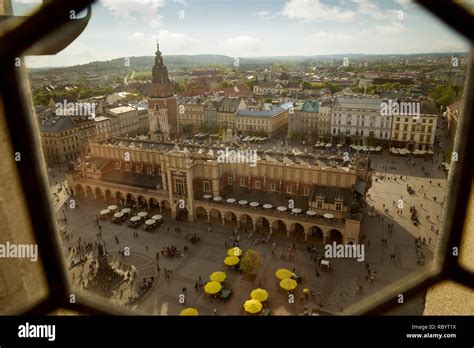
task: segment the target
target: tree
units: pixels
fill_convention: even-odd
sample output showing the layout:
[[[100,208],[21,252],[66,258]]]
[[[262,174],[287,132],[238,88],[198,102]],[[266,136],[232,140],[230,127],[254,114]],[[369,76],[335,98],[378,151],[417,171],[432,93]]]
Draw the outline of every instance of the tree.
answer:
[[[308,90],[312,89],[312,84],[308,81],[304,81],[303,80],[302,85],[303,90]]]
[[[240,263],[240,270],[247,275],[256,275],[262,265],[262,261],[260,255],[255,251],[249,248],[241,260]]]
[[[182,93],[184,92],[186,88],[184,84],[178,83],[176,83],[175,86],[175,91],[178,93]]]
[[[440,85],[435,88],[435,89],[430,91],[429,93],[434,99],[437,105],[438,106],[442,105],[445,106],[449,105],[455,100],[456,96],[456,89],[452,86],[444,85]]]

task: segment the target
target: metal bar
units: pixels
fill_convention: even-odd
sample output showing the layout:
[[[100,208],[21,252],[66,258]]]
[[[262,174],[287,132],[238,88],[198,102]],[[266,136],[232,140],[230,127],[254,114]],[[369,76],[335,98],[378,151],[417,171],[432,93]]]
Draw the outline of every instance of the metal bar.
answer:
[[[56,0],[47,3],[31,16],[27,17],[17,25],[12,26],[12,28],[7,28],[0,39],[0,60],[7,61],[15,57],[19,57],[29,48],[39,41],[45,38],[63,25],[71,21],[70,11],[74,11],[75,15],[79,13],[96,0],[70,0],[66,1]]]
[[[45,165],[40,152],[41,146],[36,118],[30,116],[35,113],[31,108],[30,99],[26,92],[25,84],[27,80],[25,69],[16,67],[12,61],[0,77],[0,83],[6,121],[12,143],[13,150],[20,153],[22,160],[18,162],[18,173],[22,186],[27,207],[39,252],[40,257],[44,270],[52,301],[60,305],[67,301],[68,287],[68,279],[66,275],[61,245],[58,238],[50,196],[49,187],[46,175]]]
[[[455,144],[453,150],[458,153],[458,161],[451,162],[450,179],[451,186],[449,192],[449,201],[445,201],[445,211],[443,215],[444,225],[444,232],[439,242],[441,242],[437,252],[444,254],[443,263],[443,272],[448,272],[458,266],[459,255],[459,251],[462,240],[462,234],[465,228],[465,220],[472,192],[471,188],[473,176],[473,170],[474,166],[470,162],[470,152],[474,147],[474,133],[473,116],[474,108],[473,106],[474,80],[471,75],[474,70],[474,49],[471,49],[470,65],[468,71],[464,91],[464,98],[456,132]]]

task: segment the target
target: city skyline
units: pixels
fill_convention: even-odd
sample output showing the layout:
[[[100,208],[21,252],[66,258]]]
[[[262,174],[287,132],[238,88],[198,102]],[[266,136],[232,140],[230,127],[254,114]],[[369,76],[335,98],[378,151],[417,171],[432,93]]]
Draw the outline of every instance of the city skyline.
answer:
[[[158,39],[169,55],[220,54],[235,57],[313,56],[344,54],[417,54],[441,52],[466,52],[469,44],[423,10],[407,1],[398,0],[392,1],[306,1],[300,0],[247,2],[236,4],[228,2],[202,1],[116,1],[101,0],[94,6],[91,21],[81,36],[67,48],[55,56],[28,57],[27,62],[29,67],[69,66],[130,56],[152,56],[151,48]],[[36,6],[34,0],[22,0],[14,6],[19,15],[25,14],[29,8]]]

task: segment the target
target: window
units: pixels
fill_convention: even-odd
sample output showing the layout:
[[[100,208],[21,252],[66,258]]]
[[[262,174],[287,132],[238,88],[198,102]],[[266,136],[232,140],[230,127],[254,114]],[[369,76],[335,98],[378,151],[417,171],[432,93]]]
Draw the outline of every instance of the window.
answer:
[[[245,187],[246,186],[245,179],[240,179],[240,185],[241,187]]]
[[[153,172],[151,167],[147,167],[147,174],[151,175]]]
[[[341,203],[336,203],[336,207],[335,205],[336,211],[341,211],[342,205]]]
[[[130,170],[130,165],[129,164],[125,164],[125,170],[128,171]]]
[[[318,209],[322,209],[323,207],[323,201],[319,200],[317,202],[317,207]]]
[[[276,191],[276,187],[275,183],[271,183],[270,186],[270,190],[272,191]]]
[[[260,189],[260,181],[255,181],[255,187],[256,189]]]
[[[292,193],[292,186],[291,185],[287,185],[287,193]]]
[[[309,196],[309,188],[305,187],[303,191],[303,195],[305,196]]]
[[[455,270],[462,270],[461,266],[460,266],[456,263],[454,263],[452,268],[449,269],[453,269],[453,270],[452,274],[450,271],[445,271],[446,268],[443,268],[443,271],[439,272],[436,273],[440,273],[436,275],[442,275],[443,277],[447,277],[458,280],[458,281],[462,281],[467,284],[467,280],[464,278],[468,276],[466,275],[457,275],[460,273],[456,273]],[[52,301],[48,305],[43,307],[51,307],[51,305],[61,304],[60,303],[60,301]],[[21,138],[19,137],[12,137],[12,142],[18,143],[22,141],[20,140],[15,140]],[[460,236],[462,232],[457,232],[457,228],[455,232],[453,229],[453,236]],[[431,281],[431,285],[434,281],[435,283],[435,278],[431,275],[429,279]],[[456,5],[447,3],[446,5],[447,7],[454,6]],[[47,234],[49,232],[48,228],[45,228]],[[60,291],[56,291],[56,294],[61,293],[61,289]],[[17,112],[19,113],[17,114],[21,115],[21,110]],[[375,308],[376,311],[377,310],[381,311],[380,306],[379,309]],[[2,41],[2,47],[6,47],[3,44],[4,42]],[[53,267],[53,265],[48,265],[48,267]],[[11,43],[6,42],[6,44],[10,45]],[[439,16],[443,17],[443,13]],[[428,3],[427,7],[431,6]],[[425,285],[422,288],[426,289]],[[32,224],[35,225],[41,225],[39,224]],[[38,28],[39,31],[42,28]],[[374,308],[371,309],[373,312]],[[462,198],[462,193],[460,195]],[[9,100],[7,99],[5,98],[5,100]],[[12,130],[13,134],[14,130]],[[25,186],[27,185],[25,182]],[[449,17],[445,17],[448,18],[449,20]]]
[[[206,192],[210,192],[210,182],[208,180],[204,180],[203,183],[203,191]]]
[[[175,178],[174,180],[175,186],[174,184],[175,193],[179,195],[184,195],[185,193],[185,188],[184,179],[182,178]]]

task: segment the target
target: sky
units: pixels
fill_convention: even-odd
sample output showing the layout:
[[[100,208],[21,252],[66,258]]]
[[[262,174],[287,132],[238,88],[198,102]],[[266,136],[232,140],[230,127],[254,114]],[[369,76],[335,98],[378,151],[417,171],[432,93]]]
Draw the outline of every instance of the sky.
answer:
[[[234,57],[249,57],[362,53],[371,54],[400,54],[468,51],[469,43],[422,9],[408,0],[126,0],[100,0],[92,7],[92,17],[87,28],[72,44],[55,56],[27,57],[27,66],[32,67],[68,66],[123,57],[154,55],[157,38],[163,55],[178,54],[222,54]],[[25,15],[38,6],[38,0],[13,0],[15,15]]]

